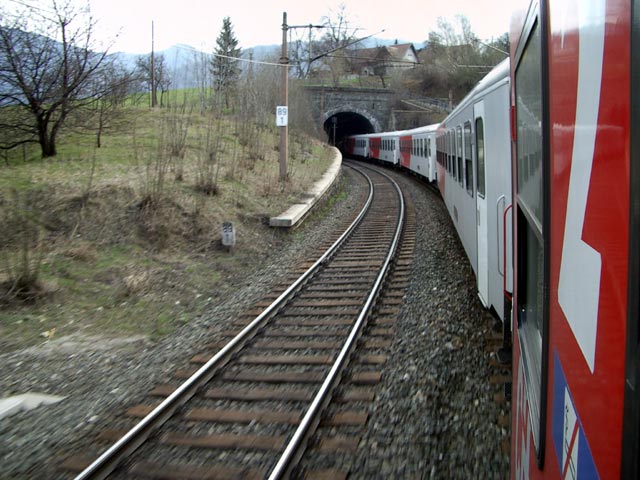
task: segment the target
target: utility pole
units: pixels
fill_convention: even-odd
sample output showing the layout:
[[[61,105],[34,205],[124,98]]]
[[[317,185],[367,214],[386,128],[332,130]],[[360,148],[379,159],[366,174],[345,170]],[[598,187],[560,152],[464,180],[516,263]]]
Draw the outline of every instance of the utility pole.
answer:
[[[289,63],[287,34],[290,29],[305,28],[310,28],[309,39],[309,43],[311,40],[311,28],[326,28],[321,25],[313,25],[289,26],[287,23],[287,13],[283,11],[282,38],[282,48],[280,62],[282,66],[281,95],[282,99],[277,112],[277,124],[280,129],[280,149],[279,161],[280,167],[279,171],[280,175],[280,181],[284,183],[287,177],[288,145],[288,93],[289,71],[288,67]],[[309,62],[308,69],[313,60],[310,55],[311,53],[309,50]],[[282,110],[284,113],[284,117],[279,114]]]
[[[304,76],[305,80],[309,76],[310,72],[311,59],[312,37],[312,28],[314,28],[313,24],[309,24],[308,29],[309,27],[308,44],[308,57],[307,70],[305,75]]]
[[[152,45],[150,61],[150,66],[151,70],[150,74],[151,78],[151,107],[154,108],[157,106],[157,99],[156,88],[155,75],[154,52],[154,23],[152,20]]]
[[[289,64],[287,45],[287,34],[288,30],[287,21],[287,13],[283,12],[282,39],[282,49],[280,61],[282,65],[281,106],[288,107],[288,62]],[[280,127],[279,167],[279,174],[280,182],[284,184],[286,180],[287,176],[288,146],[288,124]]]

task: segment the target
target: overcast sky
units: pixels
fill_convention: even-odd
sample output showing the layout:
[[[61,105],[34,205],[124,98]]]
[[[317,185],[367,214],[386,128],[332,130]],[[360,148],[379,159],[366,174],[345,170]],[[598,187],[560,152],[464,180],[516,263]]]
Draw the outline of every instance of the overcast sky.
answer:
[[[212,50],[225,16],[230,17],[236,37],[243,48],[261,45],[279,44],[281,40],[282,12],[287,12],[289,25],[319,24],[324,16],[335,16],[343,3],[350,26],[361,28],[357,36],[375,35],[380,38],[404,40],[418,44],[427,39],[429,31],[436,29],[437,17],[442,16],[453,22],[456,14],[462,14],[468,17],[475,33],[482,39],[496,37],[508,30],[512,0],[182,0],[174,1],[152,0],[89,0],[93,16],[99,21],[101,35],[110,38],[118,36],[111,50],[138,53],[150,52],[151,38],[151,21],[155,21],[155,50],[162,50],[180,42],[207,51]],[[0,0],[3,3],[22,3],[47,6],[51,5],[51,0]],[[298,34],[307,38],[307,30],[297,30]],[[82,3],[87,0],[73,0]]]

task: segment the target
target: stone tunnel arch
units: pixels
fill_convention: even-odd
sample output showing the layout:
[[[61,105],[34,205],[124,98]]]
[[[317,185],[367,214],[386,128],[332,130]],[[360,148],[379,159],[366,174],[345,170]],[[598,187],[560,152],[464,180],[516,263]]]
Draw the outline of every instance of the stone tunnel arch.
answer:
[[[373,133],[382,131],[379,121],[375,117],[365,110],[347,105],[327,111],[323,113],[323,127],[331,144],[338,145],[342,143],[343,138],[349,135],[363,133]]]

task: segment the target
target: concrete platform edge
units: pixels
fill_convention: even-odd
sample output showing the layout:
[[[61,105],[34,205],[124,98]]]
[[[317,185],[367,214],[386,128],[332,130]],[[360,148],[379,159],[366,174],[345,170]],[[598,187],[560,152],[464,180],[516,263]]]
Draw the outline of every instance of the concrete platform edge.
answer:
[[[331,164],[320,180],[317,181],[305,197],[300,202],[293,205],[280,215],[269,219],[269,226],[276,227],[290,228],[296,226],[309,212],[333,185],[339,177],[342,161],[342,156],[338,148],[332,147],[334,151],[334,158]]]

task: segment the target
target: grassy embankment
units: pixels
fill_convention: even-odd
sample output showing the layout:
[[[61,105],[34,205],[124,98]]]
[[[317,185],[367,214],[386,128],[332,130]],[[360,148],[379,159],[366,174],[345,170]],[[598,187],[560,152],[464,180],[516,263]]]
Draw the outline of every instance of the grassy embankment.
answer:
[[[318,141],[291,135],[289,167],[290,177],[283,190],[278,180],[278,133],[275,127],[261,126],[227,116],[133,107],[126,107],[102,138],[102,148],[95,148],[95,133],[69,133],[59,139],[59,156],[41,161],[38,148],[14,152],[0,168],[0,227],[4,233],[0,245],[0,351],[7,351],[77,332],[89,334],[161,336],[201,314],[224,295],[246,267],[259,265],[265,255],[274,254],[281,236],[264,225],[264,218],[281,212],[325,172],[330,160],[329,150]],[[23,300],[7,293],[10,274],[21,266],[26,252],[32,269],[38,268],[39,276],[36,299]],[[234,221],[238,243],[232,254],[220,247],[222,221]],[[176,153],[180,136],[186,133],[184,148]]]

